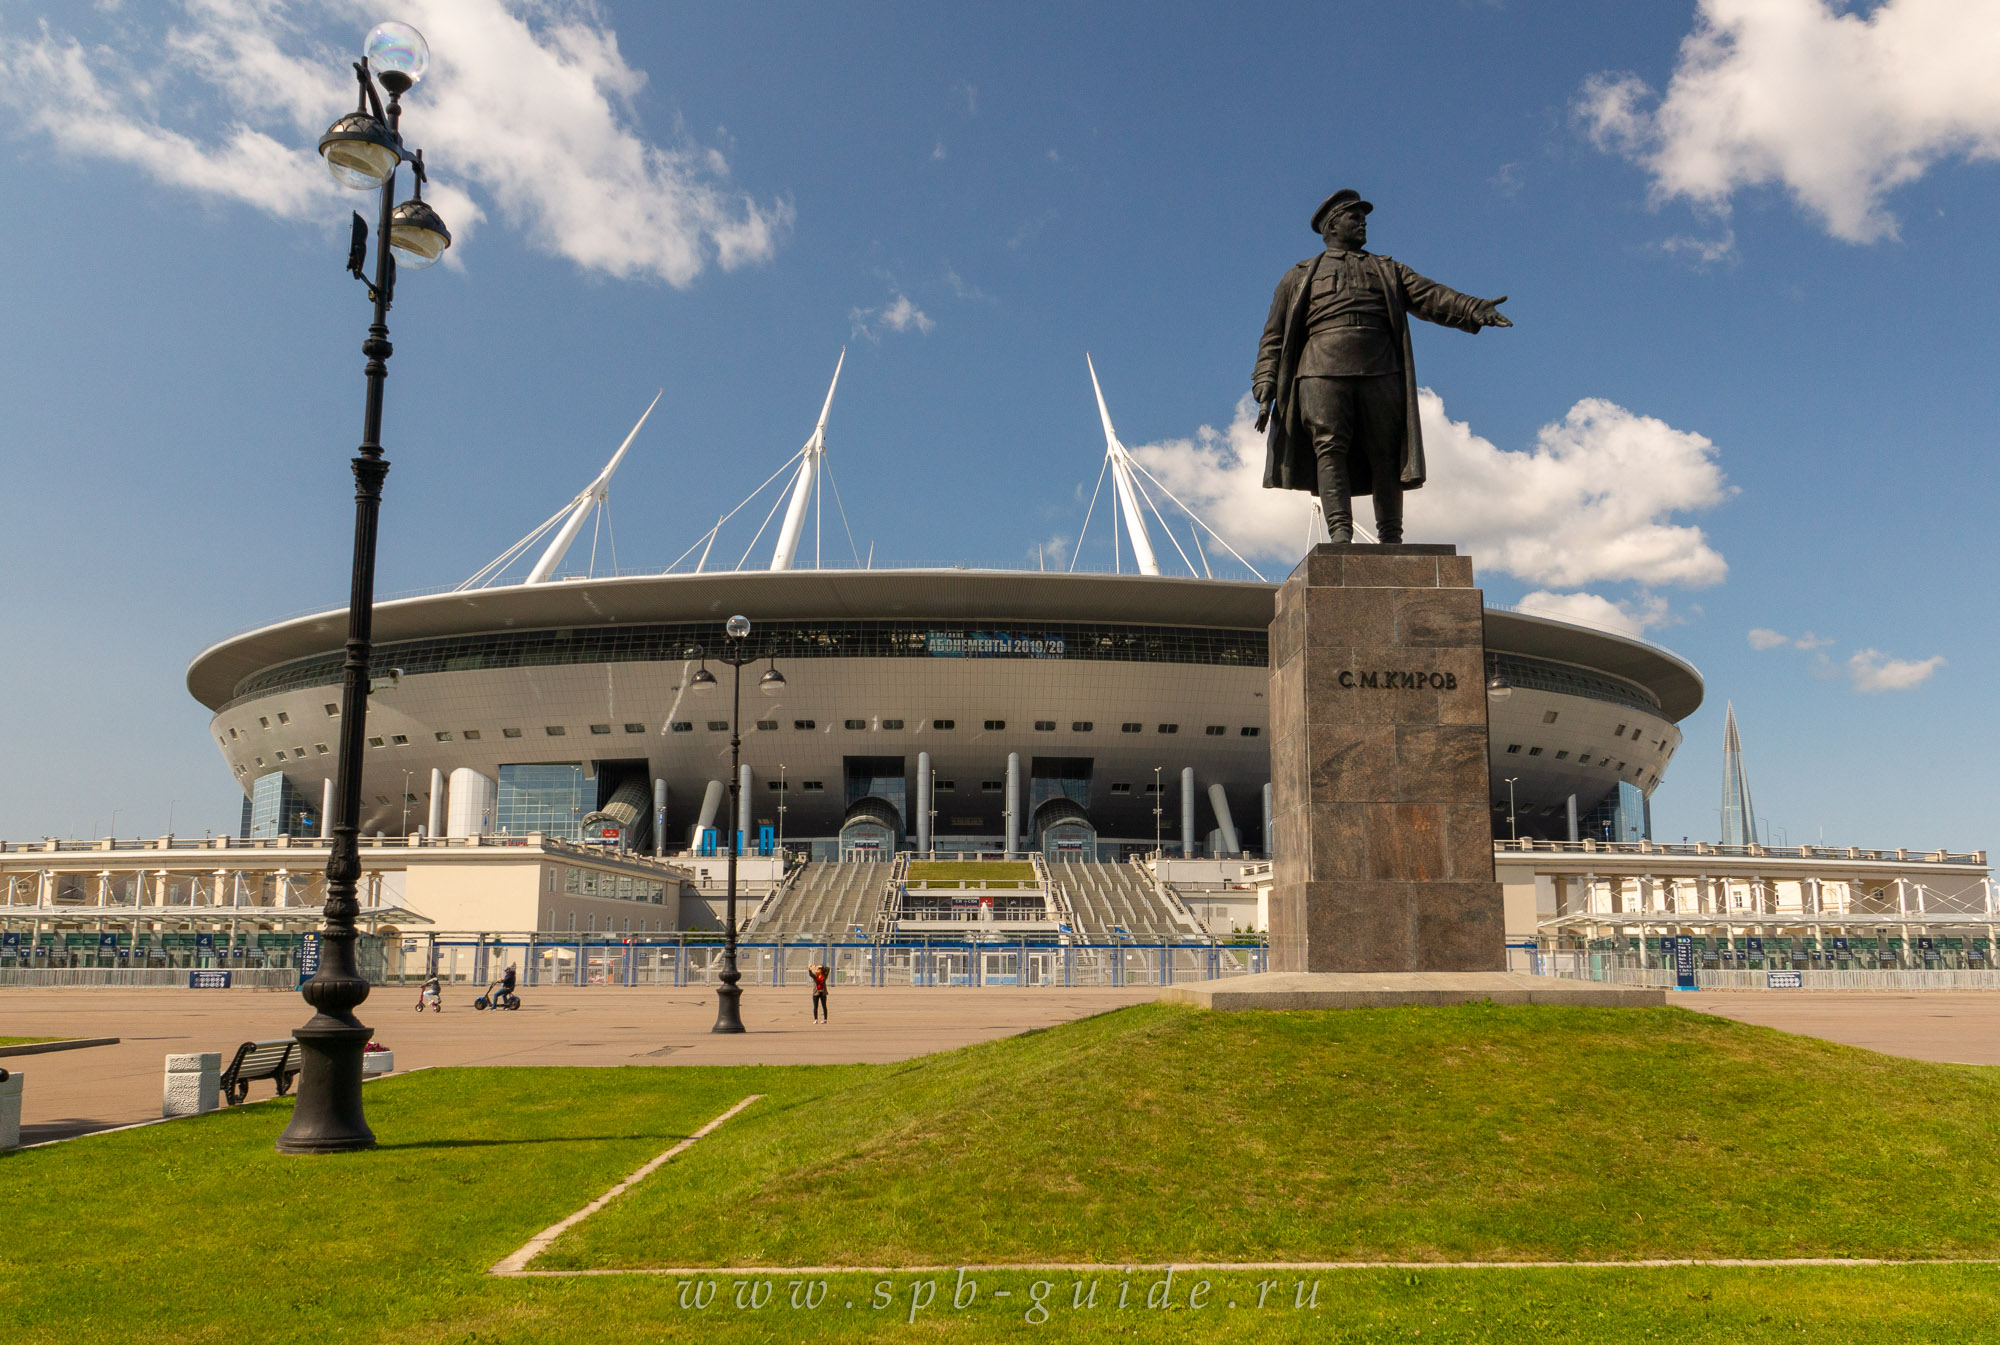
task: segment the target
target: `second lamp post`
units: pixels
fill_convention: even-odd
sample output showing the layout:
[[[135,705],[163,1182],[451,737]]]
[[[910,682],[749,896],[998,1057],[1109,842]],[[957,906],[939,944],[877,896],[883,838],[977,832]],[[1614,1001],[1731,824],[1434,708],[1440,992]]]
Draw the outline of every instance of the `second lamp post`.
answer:
[[[730,840],[727,864],[724,960],[718,990],[718,1014],[713,1033],[741,1033],[745,1031],[740,1015],[740,974],[737,956],[737,856],[746,839],[746,801],[742,796],[740,756],[740,700],[742,667],[764,656],[750,650],[748,640],[752,627],[747,617],[736,615],[727,620],[725,646],[714,657],[733,668],[729,785],[730,815],[727,825]],[[759,690],[769,697],[781,694],[788,684],[773,662],[759,680]],[[701,695],[713,694],[718,685],[716,677],[705,667],[707,655],[704,651],[702,665],[693,676],[690,689]]]

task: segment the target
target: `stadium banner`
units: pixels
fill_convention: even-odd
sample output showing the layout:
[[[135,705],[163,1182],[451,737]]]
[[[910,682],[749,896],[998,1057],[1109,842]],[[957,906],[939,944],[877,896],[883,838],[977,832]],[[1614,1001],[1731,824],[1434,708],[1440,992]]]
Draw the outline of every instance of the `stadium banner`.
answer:
[[[926,651],[929,656],[952,658],[1065,658],[1067,641],[1061,636],[1026,635],[1009,632],[955,631],[934,631],[926,631]]]

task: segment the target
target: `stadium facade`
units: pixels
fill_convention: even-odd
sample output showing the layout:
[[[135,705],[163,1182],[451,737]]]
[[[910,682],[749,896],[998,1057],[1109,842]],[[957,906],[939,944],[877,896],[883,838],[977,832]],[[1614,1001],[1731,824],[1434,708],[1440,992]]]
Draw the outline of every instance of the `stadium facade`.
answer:
[[[830,391],[817,428],[793,460],[790,499],[766,570],[595,577],[559,574],[565,556],[632,440],[584,491],[482,574],[454,591],[379,603],[363,785],[363,831],[441,835],[533,834],[588,840],[609,824],[625,845],[670,854],[728,844],[730,669],[716,662],[732,614],[753,622],[747,646],[766,662],[744,669],[742,805],[734,823],[750,853],[781,844],[826,858],[903,851],[1020,851],[1109,859],[1156,847],[1183,855],[1264,854],[1268,798],[1267,632],[1276,584],[1242,578],[1164,575],[1143,509],[1150,475],[1119,443],[1100,395],[1113,504],[1138,574],[950,569],[801,568],[800,543],[823,479]],[[1703,694],[1699,673],[1675,655],[1642,641],[1522,613],[1489,608],[1486,622],[1495,836],[1635,840],[1648,836],[1647,807]],[[246,836],[317,835],[333,776],[345,609],[333,609],[256,628],[217,643],[194,658],[186,678],[244,798]],[[547,533],[551,538],[522,583],[491,582]],[[785,678],[776,697],[756,689],[771,665]],[[717,675],[718,691],[698,691],[702,667]]]

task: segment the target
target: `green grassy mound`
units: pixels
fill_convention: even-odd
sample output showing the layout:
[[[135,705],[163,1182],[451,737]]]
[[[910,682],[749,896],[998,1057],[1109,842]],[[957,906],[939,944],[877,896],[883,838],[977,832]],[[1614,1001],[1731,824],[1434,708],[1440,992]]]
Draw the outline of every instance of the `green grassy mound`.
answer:
[[[49,1037],[19,1036],[0,1036],[0,1048],[15,1046],[45,1043],[64,1039]]]
[[[1696,1257],[1971,1257],[2000,1255],[2000,1201],[1991,1154],[2000,1071],[1901,1060],[1675,1009],[1457,1008],[1230,1015],[1156,1004],[878,1071],[823,1091],[809,1088],[759,1104],[676,1165],[559,1241],[542,1264],[575,1268],[648,1265],[917,1265],[970,1261],[1615,1260]]]
[[[559,1342],[1046,1339],[1634,1342],[1965,1341],[2000,1335],[2000,1268],[1979,1265],[1765,1270],[1720,1268],[1182,1273],[1164,1293],[1158,1275],[945,1274],[492,1279],[486,1268],[749,1093],[767,1098],[587,1222],[537,1266],[779,1259],[836,1262],[1198,1258],[1227,1253],[1287,1260],[1394,1253],[1626,1256],[1661,1250],[1773,1256],[1825,1250],[1963,1255],[1994,1247],[1989,1136],[2000,1071],[1903,1062],[1674,1011],[1421,1010],[1319,1015],[1219,1015],[1150,1007],[900,1066],[435,1070],[369,1084],[365,1097],[382,1149],[330,1158],[283,1158],[271,1146],[291,1114],[287,1099],[0,1157],[0,1343]]]

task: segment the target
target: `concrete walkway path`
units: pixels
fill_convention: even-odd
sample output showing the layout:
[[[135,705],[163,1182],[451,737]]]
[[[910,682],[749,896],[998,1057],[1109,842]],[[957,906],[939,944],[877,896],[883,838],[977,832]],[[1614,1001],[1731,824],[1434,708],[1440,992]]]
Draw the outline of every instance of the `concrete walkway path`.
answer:
[[[444,1014],[414,1013],[415,987],[378,987],[359,1015],[395,1053],[397,1066],[815,1064],[891,1062],[1054,1025],[1158,997],[1157,989],[835,988],[830,1025],[813,1025],[806,990],[747,987],[743,997],[744,1036],[713,1036],[715,1001],[712,989],[529,988],[517,1013],[473,1012],[471,987],[446,987]],[[165,1054],[217,1050],[227,1058],[242,1041],[286,1036],[311,1014],[293,991],[0,989],[0,1036],[121,1037],[120,1044],[8,1060],[25,1075],[23,1141],[30,1143],[158,1117]],[[1894,992],[1698,992],[1669,997],[1672,1005],[1915,1059],[2000,1066],[2000,992]],[[252,1085],[252,1098],[271,1096],[270,1083]]]
[[[1155,998],[1155,989],[834,988],[828,1025],[814,1026],[806,989],[745,987],[742,1002],[745,1035],[712,1035],[716,1001],[713,989],[527,987],[518,1012],[473,1011],[474,988],[446,987],[443,1013],[415,1013],[416,986],[377,988],[357,1015],[394,1052],[399,1071],[426,1066],[823,1064],[892,1062],[1073,1020]],[[221,1051],[224,1065],[242,1041],[284,1037],[312,1015],[295,991],[0,988],[0,1036],[118,1036],[121,1043],[6,1062],[27,1075],[23,1101],[24,1144],[159,1117],[165,1054]],[[253,1100],[273,1094],[268,1082],[251,1085]]]

